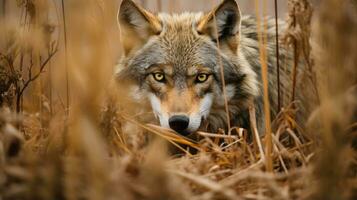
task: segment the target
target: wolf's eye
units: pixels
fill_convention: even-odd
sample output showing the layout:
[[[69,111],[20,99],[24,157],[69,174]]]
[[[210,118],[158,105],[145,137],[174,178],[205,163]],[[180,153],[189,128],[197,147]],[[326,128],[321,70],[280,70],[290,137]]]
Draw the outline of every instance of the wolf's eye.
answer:
[[[165,77],[163,73],[153,73],[153,76],[156,81],[160,82],[164,82],[165,81]]]
[[[196,82],[201,83],[205,82],[207,80],[209,75],[207,74],[198,74],[196,78]]]

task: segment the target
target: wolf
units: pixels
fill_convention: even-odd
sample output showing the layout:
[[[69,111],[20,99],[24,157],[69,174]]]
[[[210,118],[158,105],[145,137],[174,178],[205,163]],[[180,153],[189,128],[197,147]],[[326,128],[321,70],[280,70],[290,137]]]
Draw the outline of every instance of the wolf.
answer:
[[[263,97],[257,21],[255,17],[242,15],[236,0],[225,0],[208,13],[191,13],[187,12],[179,14],[153,13],[146,10],[131,0],[123,0],[118,13],[118,20],[124,54],[117,67],[115,78],[118,84],[126,88],[132,101],[137,102],[138,109],[152,111],[153,115],[162,127],[171,129],[182,135],[187,136],[201,130],[212,132],[228,128],[228,118],[231,125],[250,129],[249,114],[249,107],[254,105],[256,114],[258,130],[263,131],[264,124]],[[271,115],[275,116],[278,112],[277,103],[277,92],[278,82],[276,77],[277,69],[275,27],[274,19],[268,19],[265,28],[267,42],[266,47],[267,62],[269,77],[269,98],[271,105]],[[290,79],[289,72],[282,67],[281,84],[282,89],[289,87],[288,83]],[[291,56],[285,48],[280,48],[279,63],[291,61]],[[284,30],[286,25],[279,20],[280,29]],[[227,105],[229,115],[225,112]],[[220,76],[222,71],[224,76]]]

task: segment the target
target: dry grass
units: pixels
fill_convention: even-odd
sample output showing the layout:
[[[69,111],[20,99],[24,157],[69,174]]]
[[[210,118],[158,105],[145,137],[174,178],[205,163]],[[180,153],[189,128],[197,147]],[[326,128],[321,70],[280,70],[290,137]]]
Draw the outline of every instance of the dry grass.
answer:
[[[298,127],[295,118],[299,105],[292,101],[284,107],[275,119],[267,118],[266,137],[259,137],[253,107],[250,111],[251,131],[253,135],[253,141],[248,140],[247,131],[233,125],[227,134],[199,132],[200,141],[181,137],[163,128],[150,124],[142,124],[140,119],[148,117],[146,113],[137,114],[137,106],[120,97],[122,93],[111,86],[111,75],[120,51],[118,33],[115,20],[117,1],[78,0],[74,1],[18,0],[14,14],[17,18],[7,17],[0,20],[0,105],[0,199],[123,199],[127,200],[142,199],[299,199],[357,199],[356,169],[357,77],[356,71],[357,57],[357,8],[349,5],[348,0],[327,0],[314,11],[317,17],[311,26],[312,9],[309,2],[304,0],[290,0],[289,28],[285,34],[286,42],[294,52],[296,61],[293,69],[299,64],[304,64],[303,76],[314,85],[314,93],[318,93],[321,106],[310,108],[315,110],[305,127]],[[259,30],[261,44],[260,48],[264,74],[266,60],[264,30]],[[296,82],[299,71],[292,69],[292,97],[302,88]],[[166,153],[174,146],[183,156],[176,156]],[[265,98],[267,94],[267,76],[263,76],[265,88]],[[121,105],[132,108],[130,113],[125,113]],[[270,111],[267,97],[265,102],[266,112]],[[266,21],[260,20],[262,27]]]

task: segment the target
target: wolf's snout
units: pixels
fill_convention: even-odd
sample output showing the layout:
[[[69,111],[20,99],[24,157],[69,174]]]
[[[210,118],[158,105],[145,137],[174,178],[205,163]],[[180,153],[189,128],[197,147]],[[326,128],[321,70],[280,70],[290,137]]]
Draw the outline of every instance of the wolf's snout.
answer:
[[[184,134],[185,130],[188,128],[189,122],[189,118],[183,115],[174,115],[176,116],[172,116],[169,120],[169,124],[170,128],[181,134]]]

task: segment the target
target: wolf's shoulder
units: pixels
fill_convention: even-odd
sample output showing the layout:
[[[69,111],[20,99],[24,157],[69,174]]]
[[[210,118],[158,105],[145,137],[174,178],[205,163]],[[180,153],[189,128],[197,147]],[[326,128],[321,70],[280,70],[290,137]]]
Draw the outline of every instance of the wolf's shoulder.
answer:
[[[243,17],[242,15],[241,26],[241,34],[243,38],[248,38],[258,40],[258,22],[256,17],[252,15],[244,15]],[[267,36],[269,40],[270,37],[275,37],[276,31],[275,29],[276,27],[275,17],[268,16],[264,19],[260,19],[260,31],[264,32]],[[279,19],[278,19],[277,23],[278,21],[279,32],[283,32],[286,28],[286,24],[283,20]]]
[[[254,62],[255,65],[258,65],[257,60],[259,53],[259,38],[258,31],[261,31],[267,39],[267,52],[270,57],[275,53],[276,35],[276,25],[275,18],[269,16],[264,19],[259,19],[261,20],[258,24],[257,17],[250,15],[244,15],[241,20],[240,45],[243,54],[247,57],[249,61]],[[286,28],[286,24],[283,20],[279,19],[278,20],[279,32],[284,32]],[[257,27],[259,23],[260,27]],[[283,35],[279,35],[280,38]]]

